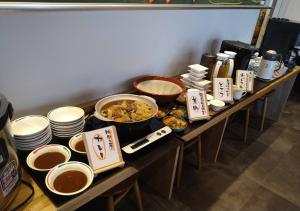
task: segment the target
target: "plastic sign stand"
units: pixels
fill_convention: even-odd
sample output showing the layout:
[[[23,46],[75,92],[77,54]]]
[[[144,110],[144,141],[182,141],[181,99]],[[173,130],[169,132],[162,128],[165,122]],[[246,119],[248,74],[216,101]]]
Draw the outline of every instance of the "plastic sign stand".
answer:
[[[213,81],[213,91],[214,99],[220,100],[224,102],[231,103],[233,102],[232,85],[233,83],[232,78],[214,78]]]
[[[206,120],[210,119],[208,106],[206,96],[206,91],[204,90],[192,89],[188,89],[186,93],[186,99],[188,115],[189,120],[192,124],[193,121],[202,120],[206,119]]]
[[[123,160],[121,151],[117,134],[115,126],[110,126],[83,133],[83,139],[87,153],[88,161],[95,174],[96,174],[118,167],[123,167],[125,163]]]
[[[237,70],[236,77],[236,85],[243,90],[244,90],[250,93],[253,93],[254,81],[254,73],[253,71],[243,70]]]

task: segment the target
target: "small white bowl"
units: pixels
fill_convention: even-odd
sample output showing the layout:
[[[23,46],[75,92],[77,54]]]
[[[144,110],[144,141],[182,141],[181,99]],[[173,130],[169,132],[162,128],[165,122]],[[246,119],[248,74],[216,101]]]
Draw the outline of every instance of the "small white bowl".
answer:
[[[224,102],[220,100],[214,99],[215,100],[210,100],[210,105],[212,109],[212,110],[217,111],[215,112],[222,110],[225,105],[225,103]]]
[[[84,163],[75,161],[72,161],[64,163],[58,165],[49,171],[45,179],[45,183],[48,189],[52,192],[56,194],[61,195],[68,196],[77,194],[83,191],[88,188],[91,184],[93,180],[94,176],[93,169],[92,171],[91,167]],[[69,193],[66,193],[58,191],[54,188],[54,182],[57,177],[58,176],[63,173],[71,170],[75,170],[80,171],[86,175],[87,177],[87,182],[85,186],[77,191]]]
[[[51,144],[49,145],[45,145],[38,148],[32,151],[27,157],[26,162],[29,167],[35,170],[40,171],[48,171],[51,169],[40,169],[35,167],[34,164],[35,159],[43,154],[50,152],[57,152],[62,153],[65,157],[66,158],[64,162],[66,162],[70,160],[71,154],[70,150],[66,147],[62,145],[55,144]]]
[[[206,97],[208,101],[215,99],[214,98],[212,95],[208,94],[206,94]]]
[[[74,151],[81,154],[88,154],[85,152],[79,151],[75,149],[76,144],[80,141],[83,140],[82,134],[84,133],[79,133],[75,135],[69,140],[69,147]]]

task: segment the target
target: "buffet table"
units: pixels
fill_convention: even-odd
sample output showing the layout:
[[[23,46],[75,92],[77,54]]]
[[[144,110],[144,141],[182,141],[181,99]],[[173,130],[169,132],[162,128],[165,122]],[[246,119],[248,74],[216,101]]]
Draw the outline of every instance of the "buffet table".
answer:
[[[47,197],[30,176],[24,170],[23,175],[24,180],[29,181],[33,186],[35,190],[34,198],[22,209],[27,210],[72,210],[80,207],[128,178],[138,174],[140,179],[150,184],[153,189],[159,194],[170,199],[172,193],[176,170],[177,166],[177,182],[179,182],[181,173],[184,147],[188,143],[193,141],[200,136],[203,144],[203,150],[204,156],[208,161],[215,162],[217,161],[219,151],[228,119],[231,115],[249,105],[270,92],[282,84],[296,76],[300,71],[300,67],[296,67],[291,71],[283,76],[271,82],[264,82],[256,80],[253,94],[249,94],[240,100],[231,105],[224,110],[216,114],[209,120],[195,122],[187,127],[184,132],[174,135],[169,136],[168,141],[164,141],[142,154],[132,159],[124,159],[127,165],[123,168],[116,169],[106,174],[88,189],[84,192],[76,196],[62,204],[55,204]],[[21,186],[17,197],[11,206],[13,208],[26,197],[26,187]],[[97,100],[80,105],[88,114],[94,112],[94,107]]]
[[[289,89],[282,90],[278,90],[278,94],[284,92],[284,96],[281,95],[280,97],[286,100],[290,92],[295,79],[297,75],[300,71],[300,67],[296,66],[294,69],[282,76],[272,81],[268,82],[255,79],[254,86],[254,90],[252,94],[248,94],[240,100],[229,106],[221,112],[215,115],[208,121],[200,121],[189,125],[184,132],[185,133],[179,135],[182,142],[186,145],[193,141],[200,136],[202,138],[198,140],[203,143],[202,150],[205,159],[210,162],[216,162],[217,160],[223,137],[228,120],[231,115],[248,106],[252,103],[256,101],[260,98],[264,96],[283,84],[288,83]],[[180,148],[178,165],[177,174],[177,185],[179,186],[182,168],[183,156],[184,147]],[[280,99],[275,103],[283,105],[278,108],[282,108],[285,103],[283,99]],[[280,113],[282,110],[276,110],[275,113]],[[287,87],[283,87],[282,89]]]

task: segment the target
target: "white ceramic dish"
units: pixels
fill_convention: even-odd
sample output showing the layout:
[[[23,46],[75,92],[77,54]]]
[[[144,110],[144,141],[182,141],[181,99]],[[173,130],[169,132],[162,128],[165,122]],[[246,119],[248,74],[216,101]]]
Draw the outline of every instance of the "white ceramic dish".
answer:
[[[26,145],[33,145],[44,142],[49,139],[52,135],[52,133],[48,133],[50,134],[47,134],[44,136],[38,139],[22,140],[15,139],[16,143],[16,144],[23,145],[21,144]]]
[[[215,100],[210,100],[210,105],[213,110],[217,112],[218,111],[222,110],[224,108],[225,104],[224,102],[220,100],[214,99]]]
[[[148,81],[143,81],[139,83],[138,83],[137,87],[138,89],[148,93],[159,95],[170,95],[179,94],[183,91],[181,87],[178,85],[169,81],[159,80],[146,80]]]
[[[202,78],[206,77],[207,72],[200,73],[196,73],[192,70],[188,70],[189,74],[194,77],[197,78]]]
[[[51,123],[49,124],[51,124],[51,128],[65,129],[74,128],[81,126],[85,124],[85,120],[81,120],[80,122],[77,122],[73,124],[65,125],[59,125]]]
[[[183,80],[180,80],[184,82],[185,81],[191,83],[192,83],[192,80],[190,78],[188,73],[183,74],[181,75],[182,79]]]
[[[85,152],[79,151],[75,149],[75,147],[78,142],[83,140],[82,133],[79,133],[75,135],[70,139],[69,143],[69,147],[74,151],[81,154],[88,154]]]
[[[199,64],[195,64],[187,66],[194,72],[198,74],[201,73],[209,71],[208,70],[208,68]]]
[[[27,157],[26,162],[29,167],[35,170],[40,171],[48,171],[51,169],[40,169],[35,167],[34,164],[35,159],[43,154],[50,152],[57,152],[62,153],[65,157],[65,162],[69,161],[71,154],[70,150],[66,147],[62,145],[54,144],[50,145],[46,145],[38,148],[32,151]]]
[[[49,126],[49,121],[46,117],[39,115],[32,115],[28,116],[25,116],[17,119],[13,121],[11,125],[13,134],[17,136],[30,136],[41,133],[42,132]]]
[[[37,145],[31,146],[25,145],[27,146],[17,146],[16,144],[17,149],[23,151],[31,151],[38,148],[39,147],[45,146],[45,145],[49,144],[52,140],[52,135],[49,139],[42,143]]]
[[[214,98],[212,95],[208,94],[206,94],[206,97],[208,101],[215,99]]]
[[[30,140],[39,139],[45,136],[50,133],[51,133],[51,129],[49,125],[46,130],[40,133],[30,136],[18,136],[14,135],[14,138],[18,140]]]
[[[61,123],[72,123],[84,117],[84,110],[78,107],[71,106],[67,106],[65,107],[61,107],[50,111],[47,115],[50,121]]]
[[[87,164],[75,161],[71,161],[69,162],[63,163],[58,165],[49,171],[45,179],[45,183],[48,189],[52,192],[56,194],[61,195],[68,196],[77,194],[83,191],[88,188],[91,184],[93,180],[94,176],[94,174],[91,168]],[[56,178],[61,174],[67,171],[72,171],[70,170],[75,170],[80,171],[86,175],[87,177],[87,182],[85,186],[79,190],[71,193],[68,193],[60,192],[55,189],[53,184]]]

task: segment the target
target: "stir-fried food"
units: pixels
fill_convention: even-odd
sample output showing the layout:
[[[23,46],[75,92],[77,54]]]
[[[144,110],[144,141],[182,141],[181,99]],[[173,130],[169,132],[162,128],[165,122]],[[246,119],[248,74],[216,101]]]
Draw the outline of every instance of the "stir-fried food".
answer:
[[[175,128],[185,128],[187,126],[187,122],[182,119],[172,116],[167,116],[169,117],[165,117],[163,120],[163,123],[168,126],[174,129]]]
[[[104,106],[101,110],[101,115],[111,120],[113,120],[117,122],[133,122],[145,120],[150,118],[153,114],[153,110],[151,106],[145,103],[140,101],[130,100],[118,100],[120,101],[115,101],[108,104]]]

